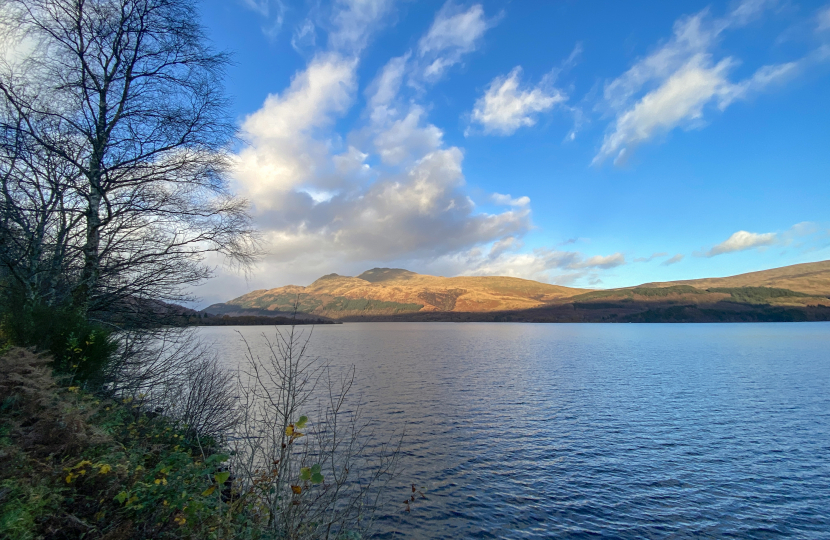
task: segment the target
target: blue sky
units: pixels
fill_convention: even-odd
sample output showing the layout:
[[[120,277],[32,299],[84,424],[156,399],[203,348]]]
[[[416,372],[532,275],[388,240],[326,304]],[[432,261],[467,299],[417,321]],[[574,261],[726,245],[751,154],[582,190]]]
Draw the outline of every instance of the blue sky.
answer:
[[[206,31],[217,47],[234,53],[227,80],[242,141],[235,150],[234,190],[249,199],[268,253],[247,278],[219,269],[219,276],[197,292],[206,302],[224,300],[252,289],[307,283],[330,271],[352,276],[374,266],[390,266],[439,275],[508,275],[579,287],[615,287],[655,281],[726,275],[830,258],[830,3],[780,0],[637,2],[454,2],[371,0],[288,2],[276,0],[210,0],[202,3]]]

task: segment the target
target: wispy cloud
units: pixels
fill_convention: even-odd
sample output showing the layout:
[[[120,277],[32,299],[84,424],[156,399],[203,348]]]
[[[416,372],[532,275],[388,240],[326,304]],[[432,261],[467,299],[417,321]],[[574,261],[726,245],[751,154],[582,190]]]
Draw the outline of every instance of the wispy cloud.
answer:
[[[657,258],[665,257],[669,254],[665,252],[657,252],[650,255],[652,256],[646,257],[639,257],[632,260],[635,262],[649,262]]]
[[[830,30],[830,5],[823,7],[820,11],[817,17],[817,30],[821,32]]]
[[[506,76],[496,77],[489,85],[483,96],[477,100],[470,119],[484,127],[484,133],[493,133],[503,135],[511,135],[521,127],[534,125],[538,114],[552,109],[555,105],[567,101],[567,96],[549,82],[549,78],[544,78],[537,86],[521,87],[521,67],[516,67]]]
[[[296,27],[293,33],[291,41],[291,46],[298,52],[302,54],[306,51],[316,47],[316,27],[310,18],[305,20],[305,21]]]
[[[666,260],[661,263],[662,266],[669,266],[680,262],[684,259],[684,255],[682,254],[677,254]]]
[[[422,76],[428,81],[434,81],[441,78],[448,68],[459,63],[465,55],[477,49],[486,31],[497,23],[498,18],[486,19],[482,4],[475,4],[464,10],[449,0],[436,15],[435,20],[426,34],[418,42],[418,56],[423,63]]]
[[[391,59],[368,89],[364,125],[343,136],[335,131],[336,121],[354,107],[357,84],[357,60],[347,54],[318,54],[305,69],[297,73],[288,89],[268,97],[260,110],[246,118],[242,126],[246,145],[238,154],[234,176],[239,190],[253,202],[257,220],[269,244],[269,253],[259,273],[291,273],[301,266],[306,273],[406,261],[426,262],[492,244],[497,253],[515,249],[531,226],[530,200],[525,196],[485,195],[499,209],[494,212],[479,212],[467,191],[463,171],[463,151],[444,143],[442,130],[428,121],[425,107],[400,96],[401,82],[407,73],[408,55]]]
[[[615,164],[623,163],[638,145],[666,134],[679,127],[690,129],[703,127],[706,108],[712,106],[722,111],[732,104],[794,75],[809,57],[785,63],[762,66],[751,77],[735,82],[730,79],[730,72],[740,61],[728,56],[715,61],[712,52],[722,33],[745,24],[758,17],[775,2],[760,0],[746,0],[722,18],[714,19],[706,11],[678,20],[675,24],[672,38],[652,53],[638,62],[622,75],[607,84],[604,91],[603,108],[615,115],[615,119],[592,163],[598,164],[612,157]]]
[[[392,10],[392,0],[337,0],[331,22],[334,29],[329,35],[329,48],[348,54],[357,54],[364,49],[378,26],[382,24],[383,18]]]
[[[285,4],[280,0],[241,0],[243,4],[249,9],[260,15],[265,21],[261,28],[264,35],[273,41],[280,33],[283,26],[286,10]]]

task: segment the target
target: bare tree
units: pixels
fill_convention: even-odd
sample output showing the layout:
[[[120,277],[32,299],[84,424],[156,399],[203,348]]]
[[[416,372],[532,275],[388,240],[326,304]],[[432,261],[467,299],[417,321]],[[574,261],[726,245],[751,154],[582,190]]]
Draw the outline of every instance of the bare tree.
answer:
[[[370,528],[376,513],[382,505],[384,490],[395,475],[401,440],[379,440],[362,417],[360,402],[349,395],[354,379],[354,368],[336,375],[326,364],[307,355],[309,333],[305,335],[295,326],[284,332],[277,332],[276,341],[266,340],[269,356],[259,359],[248,346],[248,363],[240,372],[239,386],[240,412],[241,418],[230,444],[232,450],[231,469],[236,477],[239,505],[252,505],[263,509],[269,531],[277,538],[295,539],[314,538],[358,538]]]
[[[245,202],[227,192],[228,145],[233,133],[221,80],[228,57],[208,47],[192,0],[0,0],[0,21],[7,43],[27,40],[35,50],[18,66],[6,66],[0,74],[0,124],[6,145],[0,159],[4,178],[2,263],[15,281],[48,283],[58,274],[66,281],[66,293],[77,307],[94,314],[121,309],[140,298],[180,301],[186,298],[186,286],[201,282],[212,274],[203,257],[218,252],[234,263],[249,264],[257,252]],[[57,284],[46,296],[61,296]],[[41,261],[20,265],[25,258]]]
[[[177,422],[184,428],[199,436],[211,436],[221,441],[235,426],[239,418],[236,382],[236,373],[223,364],[211,344],[200,340],[195,328],[162,328],[154,330],[124,331],[118,336],[120,347],[108,368],[106,393],[114,397],[129,399],[143,411],[156,411]]]

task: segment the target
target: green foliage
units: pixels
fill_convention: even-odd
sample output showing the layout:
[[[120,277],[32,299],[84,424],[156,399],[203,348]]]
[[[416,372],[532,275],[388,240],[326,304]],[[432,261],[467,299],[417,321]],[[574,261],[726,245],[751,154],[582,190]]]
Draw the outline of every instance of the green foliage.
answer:
[[[50,352],[54,359],[53,368],[69,385],[81,385],[91,390],[97,390],[104,381],[110,359],[118,347],[109,330],[87,321],[82,311],[71,307],[57,307],[28,303],[19,298],[6,298],[0,325],[0,330],[9,344],[24,347],[34,347],[38,350]]]
[[[787,289],[763,287],[738,287],[734,288],[712,288],[708,289],[709,292],[730,294],[732,301],[751,304],[767,304],[771,299],[782,298],[809,297],[810,295]]]
[[[575,296],[574,295],[573,300],[580,301],[600,299],[633,299],[635,295],[648,298],[664,298],[672,296],[691,294],[705,294],[705,291],[688,285],[677,285],[666,287],[641,287],[603,291],[594,291]]]
[[[705,291],[699,289],[688,285],[675,285],[677,286],[661,287],[637,287],[631,290],[638,296],[651,297],[658,297],[662,298],[674,295],[691,294],[705,294]]]
[[[306,293],[297,294],[285,293],[286,294],[266,295],[238,304],[240,307],[250,309],[264,309],[287,312],[293,312],[296,304],[297,312],[306,313],[311,313],[323,304],[322,300]]]
[[[332,301],[326,304],[323,309],[326,311],[335,312],[368,311],[383,311],[395,313],[418,311],[423,308],[423,304],[389,302],[362,298],[358,299],[354,299],[343,297],[335,297]]]
[[[33,540],[39,537],[36,533],[38,521],[43,517],[59,509],[62,497],[60,492],[55,490],[47,483],[31,485],[25,478],[10,478],[0,482],[0,490],[3,494],[2,503],[0,503],[0,531],[3,531],[4,537],[13,540]]]
[[[190,433],[178,429],[165,418],[141,413],[131,401],[95,405],[95,398],[81,393],[64,392],[80,407],[93,407],[97,410],[88,422],[105,436],[72,454],[54,456],[50,462],[37,461],[27,456],[23,443],[8,437],[3,438],[0,452],[18,457],[14,468],[5,468],[0,486],[0,528],[6,537],[16,540],[42,538],[48,528],[62,527],[63,533],[49,537],[61,538],[100,537],[109,534],[116,538],[258,538],[260,529],[255,515],[246,508],[234,508],[225,487],[230,485],[231,475],[223,466],[230,456],[217,451],[215,443],[207,439],[194,439]],[[0,420],[7,429],[12,419],[4,414]],[[80,530],[77,523],[88,525]]]

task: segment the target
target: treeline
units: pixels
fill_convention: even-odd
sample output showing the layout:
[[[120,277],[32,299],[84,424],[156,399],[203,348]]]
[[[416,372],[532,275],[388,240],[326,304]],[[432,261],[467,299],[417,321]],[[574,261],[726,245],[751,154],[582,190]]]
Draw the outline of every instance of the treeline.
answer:
[[[295,318],[280,316],[265,316],[243,315],[232,316],[226,315],[219,316],[204,313],[179,317],[171,320],[174,324],[178,323],[187,326],[239,326],[272,325],[277,326],[298,325],[338,324],[337,322],[329,319]]]

